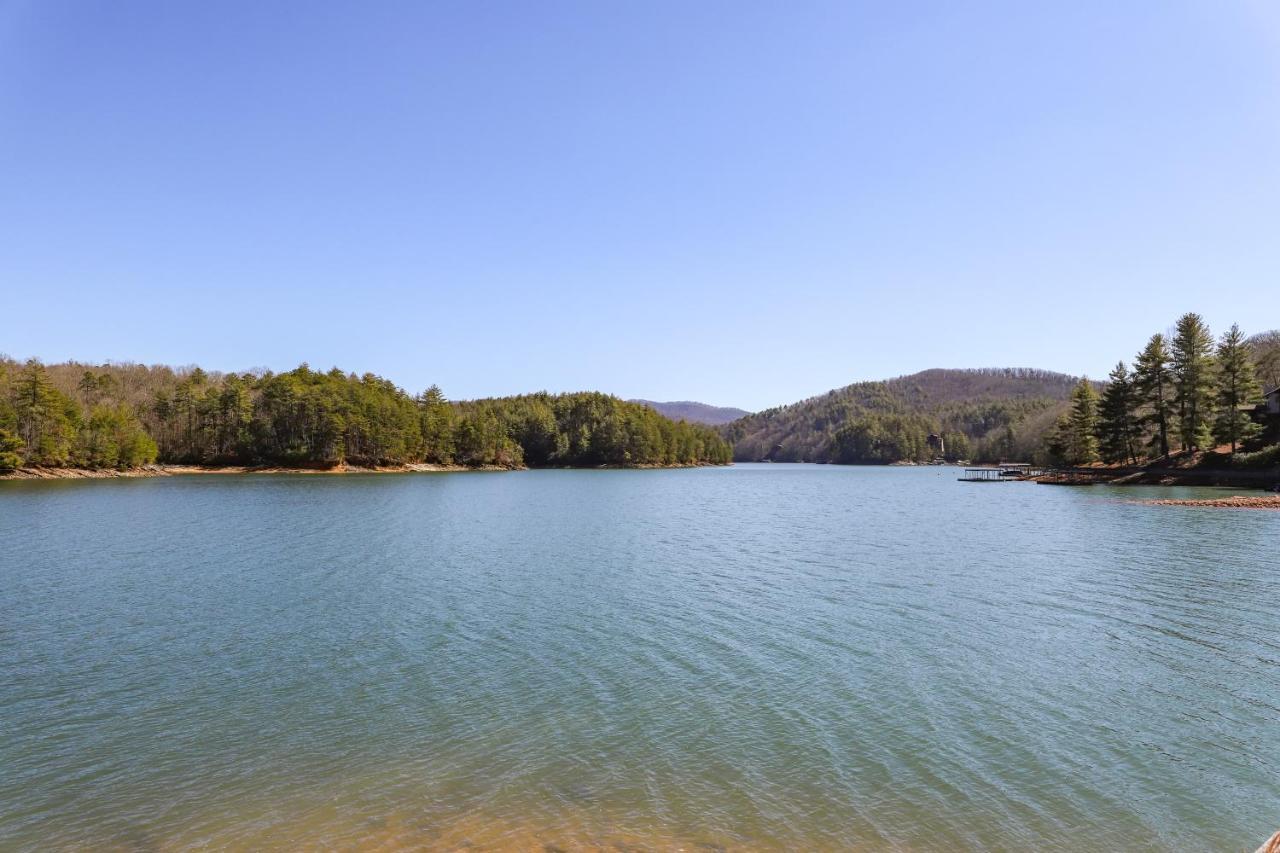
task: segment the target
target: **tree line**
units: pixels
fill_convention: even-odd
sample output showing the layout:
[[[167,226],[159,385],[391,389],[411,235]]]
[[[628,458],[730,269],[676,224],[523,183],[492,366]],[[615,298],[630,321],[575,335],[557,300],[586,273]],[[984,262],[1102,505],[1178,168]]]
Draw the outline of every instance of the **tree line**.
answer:
[[[1072,391],[1069,410],[1061,416],[1045,445],[1052,460],[1076,466],[1093,462],[1130,463],[1223,447],[1234,458],[1241,451],[1258,451],[1276,436],[1267,433],[1260,412],[1263,390],[1257,373],[1273,369],[1274,350],[1268,335],[1247,341],[1236,324],[1216,340],[1200,315],[1188,312],[1178,319],[1171,337],[1155,333],[1136,356],[1131,370],[1122,360],[1111,372],[1100,394],[1088,379],[1081,379]]]
[[[156,462],[210,465],[393,466],[422,462],[476,466],[558,466],[724,464],[732,460],[730,445],[709,427],[666,419],[648,407],[599,393],[541,394],[451,403],[435,385],[414,397],[380,376],[314,371],[306,365],[285,373],[210,374],[202,370],[132,365],[49,365],[0,360],[0,469],[32,465],[121,469]]]

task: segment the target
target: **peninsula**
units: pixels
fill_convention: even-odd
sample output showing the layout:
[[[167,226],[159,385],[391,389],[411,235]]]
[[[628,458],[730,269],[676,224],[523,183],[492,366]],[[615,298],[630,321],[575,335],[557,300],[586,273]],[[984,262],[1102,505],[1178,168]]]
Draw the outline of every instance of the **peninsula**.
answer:
[[[645,406],[600,393],[537,394],[459,402],[448,401],[435,385],[415,397],[373,373],[359,376],[336,369],[320,373],[304,365],[285,373],[216,374],[201,370],[111,363],[103,365],[23,363],[0,359],[0,477],[85,476],[85,472],[129,472],[140,477],[172,471],[151,465],[187,466],[183,471],[388,471],[541,467],[675,467],[730,463],[730,445],[708,426],[670,420]]]

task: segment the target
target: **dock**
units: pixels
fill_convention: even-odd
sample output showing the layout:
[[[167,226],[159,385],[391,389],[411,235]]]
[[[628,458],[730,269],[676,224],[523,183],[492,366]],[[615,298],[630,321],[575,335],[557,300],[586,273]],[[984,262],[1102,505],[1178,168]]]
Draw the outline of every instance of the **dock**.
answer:
[[[963,477],[957,478],[961,482],[1010,482],[1030,479],[1041,476],[1045,473],[1044,469],[1025,463],[1005,463],[995,466],[966,468]]]

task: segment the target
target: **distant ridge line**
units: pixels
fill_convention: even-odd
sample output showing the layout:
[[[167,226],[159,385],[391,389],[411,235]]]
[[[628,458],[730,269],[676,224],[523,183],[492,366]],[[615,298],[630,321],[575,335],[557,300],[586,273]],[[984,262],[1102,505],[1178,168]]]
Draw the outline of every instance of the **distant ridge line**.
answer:
[[[751,414],[745,410],[733,407],[720,407],[695,401],[654,401],[643,399],[633,399],[628,401],[648,406],[660,414],[673,420],[682,420],[714,426],[726,424]]]

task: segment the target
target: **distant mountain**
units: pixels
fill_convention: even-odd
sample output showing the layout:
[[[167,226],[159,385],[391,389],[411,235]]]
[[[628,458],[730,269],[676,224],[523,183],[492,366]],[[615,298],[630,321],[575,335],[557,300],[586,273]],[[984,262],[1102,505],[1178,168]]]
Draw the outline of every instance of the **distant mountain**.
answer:
[[[899,461],[924,461],[937,456],[938,442],[930,443],[930,435],[944,439],[947,459],[1029,458],[1039,450],[1043,437],[1060,414],[1077,378],[1064,374],[1026,368],[934,369],[883,381],[856,383],[800,402],[751,414],[720,429],[733,444],[736,461],[770,460],[851,463],[889,463]]]
[[[715,426],[726,424],[750,414],[745,410],[729,407],[718,407],[698,402],[686,401],[658,402],[640,399],[630,401],[648,406],[667,418]]]

